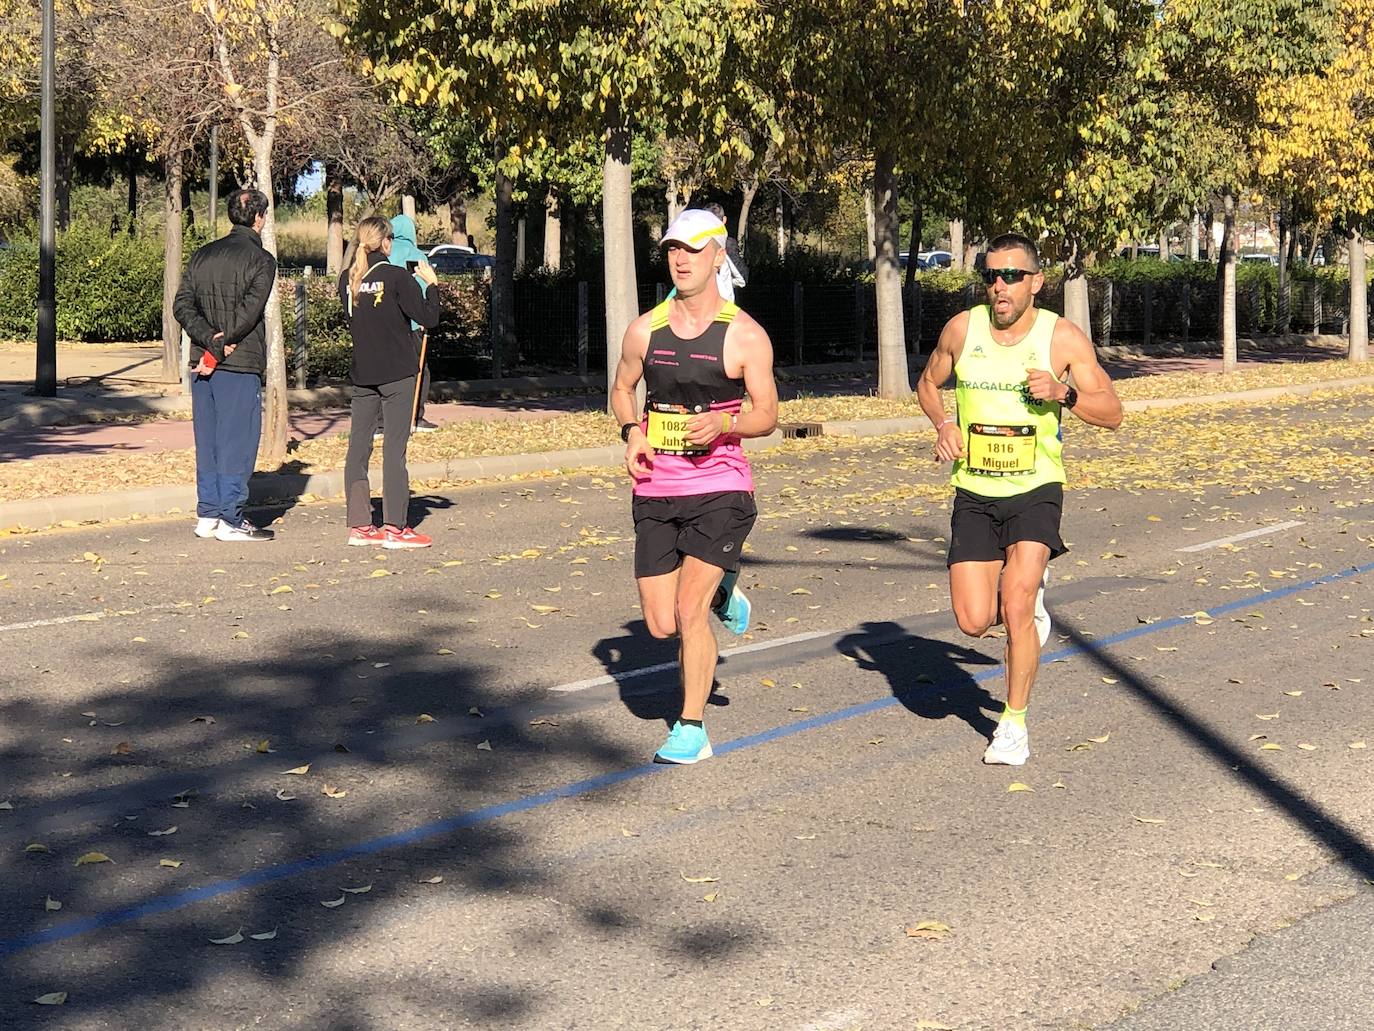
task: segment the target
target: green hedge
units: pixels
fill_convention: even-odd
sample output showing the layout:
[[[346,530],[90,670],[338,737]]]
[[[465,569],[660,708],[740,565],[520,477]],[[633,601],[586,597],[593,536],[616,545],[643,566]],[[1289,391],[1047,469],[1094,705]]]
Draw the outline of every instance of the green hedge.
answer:
[[[61,339],[91,341],[149,340],[161,336],[164,247],[162,237],[116,233],[112,236],[108,227],[83,221],[59,235],[57,254],[57,333]],[[0,338],[33,339],[36,335],[37,270],[39,249],[36,235],[30,228],[10,238],[12,246],[0,252]],[[200,241],[188,239],[187,252]]]

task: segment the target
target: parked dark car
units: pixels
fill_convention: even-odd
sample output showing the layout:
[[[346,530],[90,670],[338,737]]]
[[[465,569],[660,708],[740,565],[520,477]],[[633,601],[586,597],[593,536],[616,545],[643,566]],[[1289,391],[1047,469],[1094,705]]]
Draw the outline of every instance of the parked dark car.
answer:
[[[442,251],[429,255],[428,260],[438,275],[447,275],[479,272],[495,267],[495,256],[468,252],[452,251]]]

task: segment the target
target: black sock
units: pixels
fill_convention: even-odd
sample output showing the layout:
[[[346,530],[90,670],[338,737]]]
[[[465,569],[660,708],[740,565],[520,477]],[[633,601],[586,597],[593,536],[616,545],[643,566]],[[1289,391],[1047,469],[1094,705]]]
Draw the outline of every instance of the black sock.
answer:
[[[704,727],[703,721],[698,719],[687,719],[683,718],[678,721],[684,725],[694,726],[700,728]]]

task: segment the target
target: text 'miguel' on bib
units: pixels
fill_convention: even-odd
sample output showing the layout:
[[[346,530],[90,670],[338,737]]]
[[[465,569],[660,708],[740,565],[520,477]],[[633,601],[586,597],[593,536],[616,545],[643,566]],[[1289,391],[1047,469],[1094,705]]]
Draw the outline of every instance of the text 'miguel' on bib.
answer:
[[[650,446],[658,453],[687,456],[707,454],[710,450],[709,445],[696,445],[687,441],[688,423],[693,414],[681,406],[649,406],[647,413],[648,420],[647,435]]]
[[[1036,429],[1034,425],[997,425],[969,423],[967,469],[972,473],[984,476],[1023,475],[1035,471],[1036,441]]]

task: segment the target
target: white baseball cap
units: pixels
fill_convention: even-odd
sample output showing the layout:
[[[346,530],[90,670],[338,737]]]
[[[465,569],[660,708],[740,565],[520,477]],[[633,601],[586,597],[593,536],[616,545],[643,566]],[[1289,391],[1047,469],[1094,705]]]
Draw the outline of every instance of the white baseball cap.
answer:
[[[694,251],[702,250],[713,238],[721,247],[725,246],[728,233],[724,223],[708,210],[688,208],[682,211],[672,223],[660,241],[660,246],[665,246],[672,242],[677,242]]]

